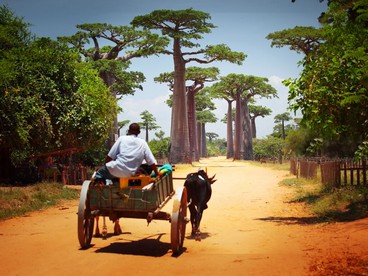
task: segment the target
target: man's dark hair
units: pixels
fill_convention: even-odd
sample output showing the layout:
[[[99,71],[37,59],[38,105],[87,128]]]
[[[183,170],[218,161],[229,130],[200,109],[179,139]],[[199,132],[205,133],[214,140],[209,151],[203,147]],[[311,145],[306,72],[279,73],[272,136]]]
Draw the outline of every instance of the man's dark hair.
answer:
[[[128,131],[128,135],[134,134],[135,135],[141,134],[140,133],[140,128],[139,124],[135,123],[131,123],[133,124],[130,124]]]

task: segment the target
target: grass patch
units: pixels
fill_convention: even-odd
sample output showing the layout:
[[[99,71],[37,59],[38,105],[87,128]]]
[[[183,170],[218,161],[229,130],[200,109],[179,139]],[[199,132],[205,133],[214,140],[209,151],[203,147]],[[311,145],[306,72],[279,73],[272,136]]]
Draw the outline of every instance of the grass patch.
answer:
[[[270,162],[262,163],[259,161],[246,161],[244,162],[249,162],[249,164],[260,167],[264,167],[277,170],[288,171],[290,170],[290,162],[284,162],[280,164],[279,162]],[[243,162],[245,161],[240,161]]]
[[[309,205],[311,212],[323,221],[348,221],[366,217],[368,213],[368,188],[363,186],[351,186],[338,189],[323,186],[318,179],[290,178],[282,181],[282,185],[291,187],[295,190],[295,194],[291,202],[303,202]]]
[[[80,191],[65,187],[60,183],[39,183],[31,186],[21,187],[0,187],[0,219],[5,219],[26,214],[26,213],[56,205],[63,200],[77,199],[80,195]]]

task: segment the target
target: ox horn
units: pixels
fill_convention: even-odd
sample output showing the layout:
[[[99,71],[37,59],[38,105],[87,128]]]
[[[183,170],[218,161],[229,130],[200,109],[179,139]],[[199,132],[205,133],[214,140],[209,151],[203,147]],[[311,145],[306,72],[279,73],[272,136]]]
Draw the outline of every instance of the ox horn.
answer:
[[[212,184],[218,180],[215,179],[214,181],[214,177],[217,175],[215,173],[213,176],[209,178],[210,183]]]

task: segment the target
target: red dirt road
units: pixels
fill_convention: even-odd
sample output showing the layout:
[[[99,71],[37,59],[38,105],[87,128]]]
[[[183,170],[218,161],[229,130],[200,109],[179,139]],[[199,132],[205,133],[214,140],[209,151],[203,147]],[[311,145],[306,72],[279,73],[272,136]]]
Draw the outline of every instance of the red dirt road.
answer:
[[[283,178],[290,177],[287,172],[274,170],[242,163],[228,161],[222,158],[202,159],[200,166],[207,167],[209,175],[216,173],[217,182],[213,184],[213,195],[204,214],[202,222],[202,242],[190,238],[190,224],[187,225],[187,234],[184,243],[185,251],[179,256],[173,257],[170,247],[170,224],[165,221],[154,221],[147,227],[146,220],[132,219],[120,219],[123,234],[118,236],[108,235],[108,239],[92,238],[92,247],[86,250],[80,250],[77,235],[77,218],[78,200],[71,201],[50,209],[32,213],[26,216],[0,222],[0,275],[112,275],[120,273],[127,275],[293,275],[368,275],[368,219],[342,223],[324,224],[315,223],[302,204],[289,203],[293,190],[277,185]],[[178,169],[174,172],[174,177],[183,177],[199,168],[194,168]],[[112,234],[113,224],[108,220],[108,231]],[[164,208],[171,213],[172,201]],[[174,184],[178,186],[183,185],[183,181],[176,180]]]

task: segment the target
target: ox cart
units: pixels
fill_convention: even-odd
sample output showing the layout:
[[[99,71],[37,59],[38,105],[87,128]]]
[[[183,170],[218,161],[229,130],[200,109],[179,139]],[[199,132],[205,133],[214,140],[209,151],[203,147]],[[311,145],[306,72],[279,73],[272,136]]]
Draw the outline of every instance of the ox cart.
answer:
[[[82,248],[87,248],[90,246],[93,234],[95,216],[105,216],[110,218],[110,220],[115,221],[120,218],[133,218],[146,219],[148,223],[154,220],[165,220],[170,222],[171,226],[171,247],[174,254],[178,253],[182,250],[185,233],[186,224],[188,220],[186,216],[187,208],[187,192],[185,186],[174,190],[172,173],[171,172],[161,178],[154,179],[149,176],[139,176],[117,179],[110,185],[94,184],[93,181],[84,181],[81,191],[78,212],[78,236],[79,242]],[[171,214],[161,210],[173,198],[173,206]]]

